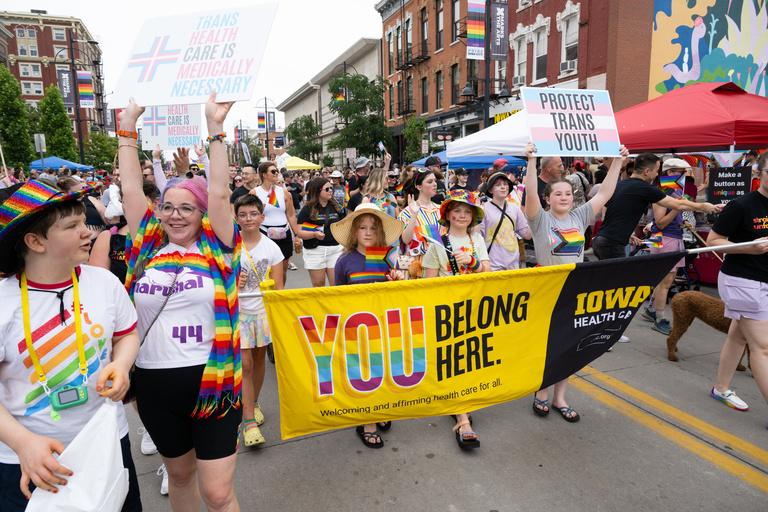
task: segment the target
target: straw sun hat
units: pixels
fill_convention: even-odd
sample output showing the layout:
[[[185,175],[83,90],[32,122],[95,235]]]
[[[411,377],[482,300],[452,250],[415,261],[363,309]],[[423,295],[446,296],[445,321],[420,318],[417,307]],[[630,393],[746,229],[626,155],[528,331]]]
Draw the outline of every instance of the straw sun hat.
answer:
[[[382,223],[384,235],[384,246],[392,245],[400,236],[404,227],[402,222],[390,216],[384,212],[376,205],[372,203],[361,203],[355,210],[342,220],[331,225],[331,232],[336,240],[343,244],[348,238],[355,218],[364,214],[370,214],[380,219]]]

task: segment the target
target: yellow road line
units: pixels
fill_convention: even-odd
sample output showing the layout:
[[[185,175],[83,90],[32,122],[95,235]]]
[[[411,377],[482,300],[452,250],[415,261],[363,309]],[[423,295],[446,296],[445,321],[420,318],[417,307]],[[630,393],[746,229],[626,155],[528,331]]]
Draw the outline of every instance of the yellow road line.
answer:
[[[605,391],[583,379],[570,379],[571,385],[636,422],[644,426],[725,471],[731,474],[767,494],[768,494],[768,477],[762,473],[728,456],[674,427],[669,425],[645,412],[639,408]]]
[[[587,366],[582,371],[587,373],[585,375],[621,393],[647,405],[674,419],[676,423],[684,424],[704,436],[715,440],[720,444],[727,445],[744,456],[768,467],[768,452],[729,433],[715,427],[695,417],[669,405],[661,401],[591,367]]]

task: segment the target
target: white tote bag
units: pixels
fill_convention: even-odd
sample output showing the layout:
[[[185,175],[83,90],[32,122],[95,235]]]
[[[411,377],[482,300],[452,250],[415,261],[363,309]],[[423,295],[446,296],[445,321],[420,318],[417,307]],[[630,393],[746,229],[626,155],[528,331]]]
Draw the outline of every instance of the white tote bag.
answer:
[[[119,512],[127,495],[129,483],[128,469],[124,468],[117,420],[117,404],[108,399],[58,458],[60,464],[72,470],[73,476],[68,478],[67,486],[59,486],[56,494],[37,488],[33,493],[27,507],[26,512]]]

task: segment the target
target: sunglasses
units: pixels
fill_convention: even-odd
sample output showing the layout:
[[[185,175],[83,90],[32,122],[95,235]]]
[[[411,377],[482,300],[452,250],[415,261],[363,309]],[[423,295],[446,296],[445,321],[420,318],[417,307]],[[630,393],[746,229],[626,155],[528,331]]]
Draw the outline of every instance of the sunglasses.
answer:
[[[327,191],[331,191],[334,189],[331,187],[324,187],[320,190],[324,191],[329,192]]]
[[[279,174],[279,171],[275,169],[270,170],[268,172],[272,174]]]
[[[241,182],[243,181],[242,178],[238,178],[233,181],[235,182]]]

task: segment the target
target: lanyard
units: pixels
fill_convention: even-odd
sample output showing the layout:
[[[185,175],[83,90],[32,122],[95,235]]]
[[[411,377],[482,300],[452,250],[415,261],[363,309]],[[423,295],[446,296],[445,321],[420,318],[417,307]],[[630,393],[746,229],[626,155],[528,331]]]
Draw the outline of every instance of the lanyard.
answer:
[[[47,384],[47,380],[45,373],[35,352],[32,341],[30,323],[29,306],[27,281],[25,273],[23,270],[20,278],[21,284],[23,322],[26,344],[29,354],[38,376],[38,379],[47,395],[50,395],[50,390]],[[75,316],[76,337],[80,372],[83,376],[83,384],[87,386],[87,374],[88,370],[84,350],[84,344],[82,332],[81,317],[78,283],[76,272],[73,270],[72,275]]]
[[[268,267],[264,280],[261,279],[253,261],[245,244],[242,244],[242,250],[246,255],[255,274],[261,284],[269,278],[269,273],[272,267]]]

